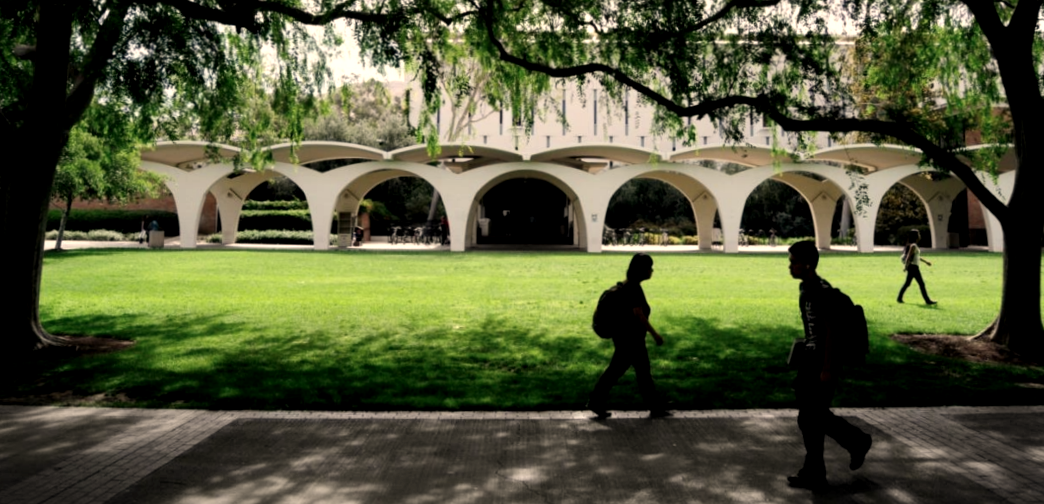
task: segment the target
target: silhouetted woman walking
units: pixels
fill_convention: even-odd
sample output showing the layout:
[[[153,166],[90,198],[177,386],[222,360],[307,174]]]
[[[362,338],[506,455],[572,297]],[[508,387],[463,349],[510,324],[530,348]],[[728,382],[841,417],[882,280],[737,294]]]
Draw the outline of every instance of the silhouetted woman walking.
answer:
[[[921,293],[924,300],[927,305],[933,305],[938,303],[930,299],[926,290],[923,278],[920,272],[919,263],[922,262],[930,266],[932,263],[920,257],[920,251],[917,243],[920,238],[919,230],[913,229],[909,231],[903,254],[904,268],[907,274],[905,282],[898,295],[897,302],[903,304],[903,297],[906,290],[910,285],[912,280],[916,280],[920,288]]]

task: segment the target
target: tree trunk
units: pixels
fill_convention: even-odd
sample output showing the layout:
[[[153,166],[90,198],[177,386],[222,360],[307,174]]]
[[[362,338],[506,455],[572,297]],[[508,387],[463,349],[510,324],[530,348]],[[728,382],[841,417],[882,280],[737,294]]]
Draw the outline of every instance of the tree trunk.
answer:
[[[66,200],[66,207],[63,212],[56,241],[55,251],[62,251],[61,246],[68,216],[71,211],[74,197],[70,196]]]
[[[0,189],[0,202],[3,212],[0,234],[5,240],[5,261],[0,270],[0,283],[9,294],[8,301],[0,303],[0,318],[4,326],[6,353],[18,355],[45,346],[63,344],[63,339],[46,333],[40,322],[39,309],[44,238],[51,186],[55,174],[58,155],[46,155],[47,150],[61,152],[62,143],[55,141],[41,143],[37,137],[39,149],[14,149],[10,167],[5,175],[5,183]],[[25,136],[13,145],[30,145],[34,143],[25,140]]]
[[[1041,320],[1041,284],[1040,275],[1042,263],[1041,252],[1041,219],[1033,216],[1011,215],[1016,225],[1004,225],[1004,258],[1001,306],[996,320],[975,338],[989,340],[1006,346],[1013,351],[1028,358],[1039,360],[1044,359],[1044,327]],[[1025,227],[1017,223],[1027,223]]]

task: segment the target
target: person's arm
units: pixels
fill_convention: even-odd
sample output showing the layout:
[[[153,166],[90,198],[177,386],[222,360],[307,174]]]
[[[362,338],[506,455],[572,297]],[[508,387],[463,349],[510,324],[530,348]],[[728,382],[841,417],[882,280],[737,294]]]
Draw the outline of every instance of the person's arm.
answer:
[[[642,308],[636,306],[633,310],[634,314],[641,320],[646,329],[646,331],[652,334],[658,346],[663,345],[664,341],[660,334],[652,327]]]
[[[928,265],[928,266],[932,266],[932,263],[928,261],[922,257],[921,259],[920,257],[920,261]]]
[[[912,246],[908,245],[905,251],[904,258],[904,271],[906,271],[908,267],[913,254]]]

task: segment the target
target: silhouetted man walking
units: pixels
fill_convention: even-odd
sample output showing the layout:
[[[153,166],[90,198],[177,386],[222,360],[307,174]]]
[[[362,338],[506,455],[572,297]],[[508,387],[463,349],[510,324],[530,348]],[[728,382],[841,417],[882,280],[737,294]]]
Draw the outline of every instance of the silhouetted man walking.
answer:
[[[788,477],[789,484],[794,487],[813,489],[823,488],[827,483],[823,453],[825,436],[830,436],[851,454],[850,469],[855,470],[862,466],[872,442],[871,437],[842,418],[835,415],[829,409],[841,371],[840,345],[835,345],[834,338],[845,336],[835,332],[841,326],[831,317],[838,311],[831,308],[828,295],[832,287],[815,273],[820,255],[813,241],[801,241],[789,247],[789,269],[792,277],[801,280],[799,303],[805,334],[804,346],[795,348],[793,358],[798,360],[798,371],[794,386],[798,409],[798,425],[802,435],[806,453],[803,466],[797,475]]]

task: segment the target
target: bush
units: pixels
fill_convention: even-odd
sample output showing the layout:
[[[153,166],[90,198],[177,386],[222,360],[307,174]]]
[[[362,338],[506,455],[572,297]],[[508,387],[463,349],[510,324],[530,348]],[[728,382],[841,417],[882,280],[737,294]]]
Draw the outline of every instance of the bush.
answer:
[[[313,232],[309,231],[289,230],[246,230],[237,232],[236,243],[243,243],[266,244],[302,244],[309,245],[313,244]],[[221,233],[209,235],[204,239],[208,243],[221,243]],[[336,235],[331,234],[330,243],[335,244],[337,239]]]
[[[82,231],[73,231],[65,230],[63,237],[63,241],[133,241],[137,240],[137,233],[131,233],[127,234],[109,230],[93,230],[88,232]],[[45,239],[53,241],[58,239],[58,230],[52,230],[45,233]]]
[[[166,236],[177,236],[179,232],[179,225],[176,213],[161,211],[127,210],[78,210],[74,209],[70,213],[66,223],[66,233],[73,231],[111,230],[122,233],[136,233],[140,231],[143,217],[147,216],[157,221],[161,230],[165,231]],[[47,230],[56,230],[60,227],[61,219],[61,211],[51,209],[48,214]]]
[[[686,245],[698,245],[699,243],[698,238],[699,237],[690,235],[687,235],[682,238],[682,243]]]
[[[301,209],[292,209],[288,210],[246,210],[242,212],[239,222],[239,230],[277,230],[312,231],[312,225],[310,211]]]
[[[683,239],[679,237],[673,236],[669,236],[669,244],[672,245],[680,245],[683,243]]]
[[[243,209],[248,211],[251,210],[308,210],[307,201],[297,200],[269,201],[262,201],[248,200],[244,202]]]

